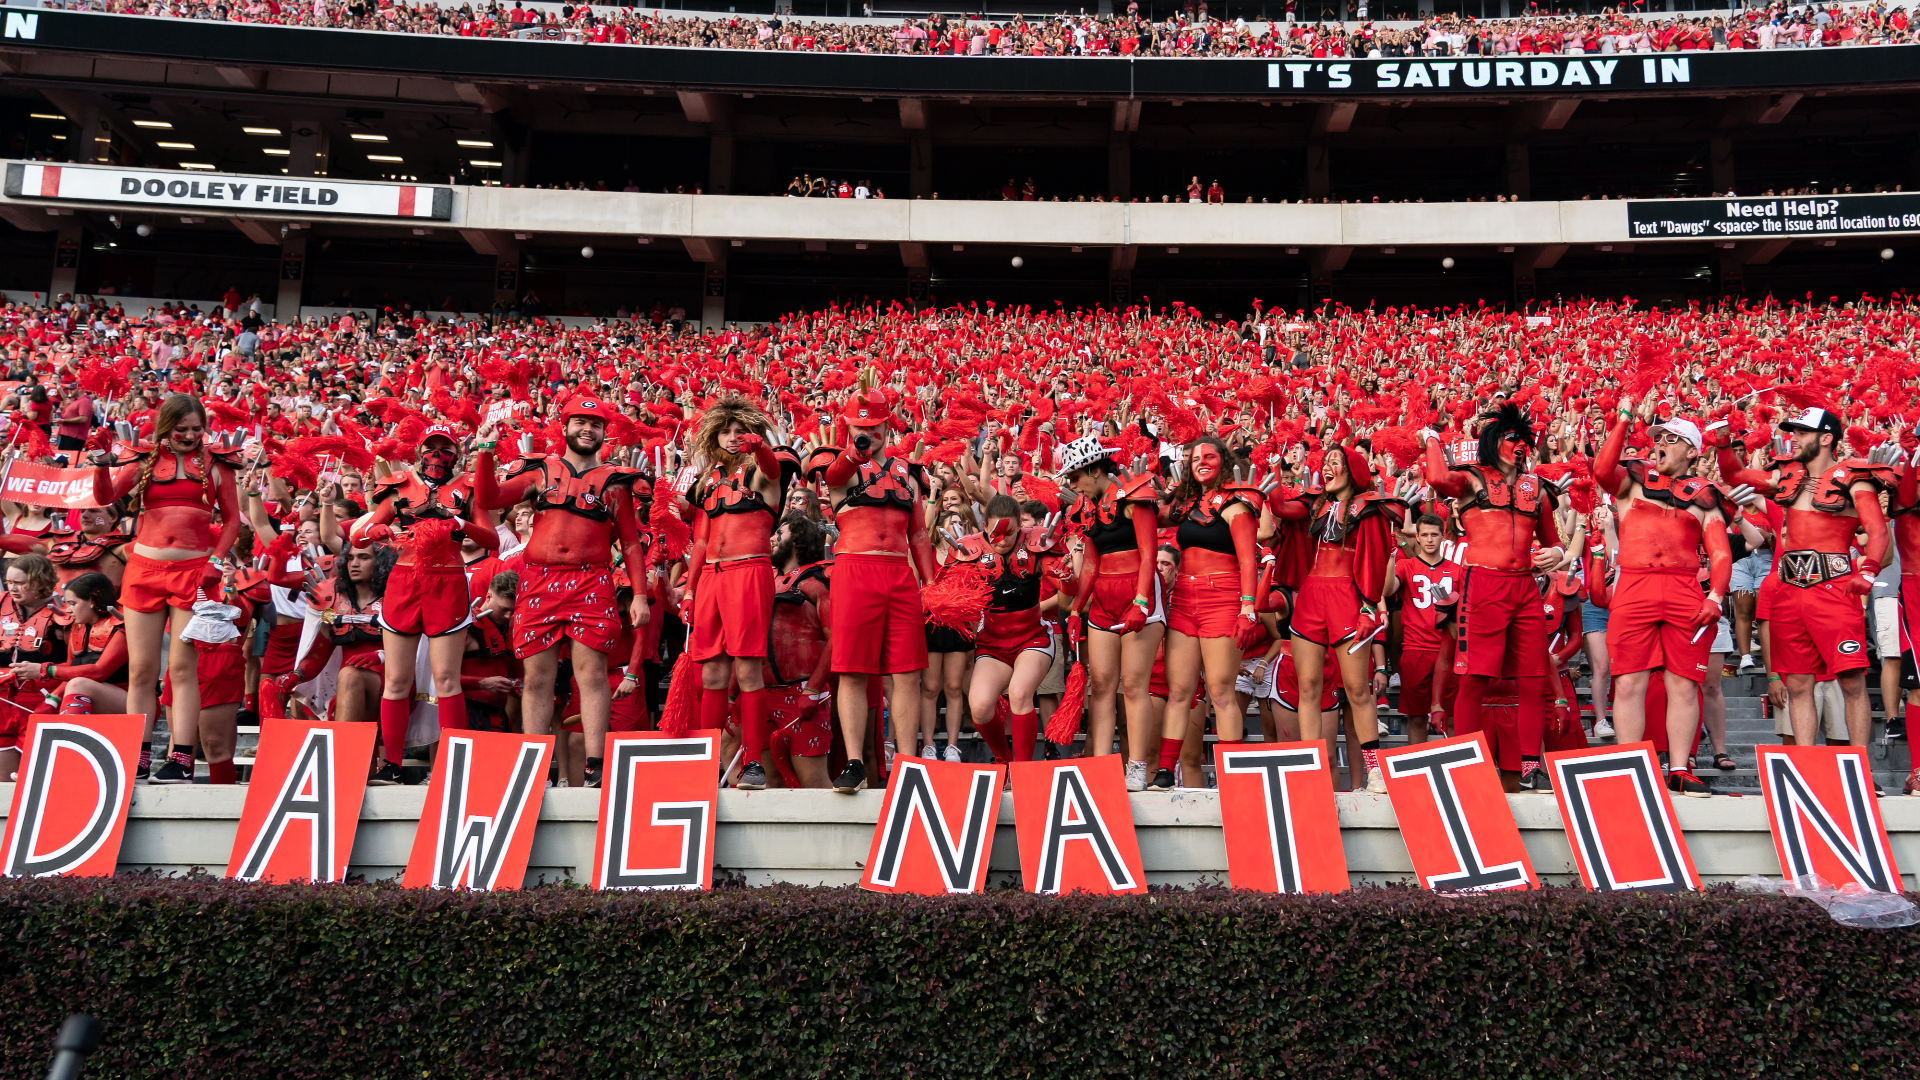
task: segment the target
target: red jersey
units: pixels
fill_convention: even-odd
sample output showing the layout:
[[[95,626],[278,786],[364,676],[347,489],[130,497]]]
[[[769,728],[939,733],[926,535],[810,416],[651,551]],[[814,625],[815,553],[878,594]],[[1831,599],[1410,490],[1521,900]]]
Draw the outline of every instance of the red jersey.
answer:
[[[1398,580],[1401,600],[1402,650],[1439,651],[1441,640],[1436,624],[1439,611],[1433,600],[1434,594],[1459,596],[1464,591],[1465,567],[1460,563],[1443,559],[1437,564],[1429,564],[1416,556],[1397,559],[1394,572]]]

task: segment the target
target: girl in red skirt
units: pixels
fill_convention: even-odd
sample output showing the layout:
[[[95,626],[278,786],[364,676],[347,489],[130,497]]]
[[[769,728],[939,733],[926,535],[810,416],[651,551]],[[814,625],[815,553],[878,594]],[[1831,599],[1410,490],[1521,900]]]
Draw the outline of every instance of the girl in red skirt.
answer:
[[[1032,760],[1039,731],[1034,695],[1051,666],[1055,641],[1042,624],[1040,609],[1051,577],[1054,588],[1070,577],[1070,568],[1050,526],[1021,529],[1019,503],[1009,495],[994,495],[987,504],[986,533],[964,538],[960,559],[982,563],[994,588],[976,644],[976,657],[969,692],[969,708],[975,726],[1000,761]],[[1008,697],[1012,743],[996,712],[1003,692]]]

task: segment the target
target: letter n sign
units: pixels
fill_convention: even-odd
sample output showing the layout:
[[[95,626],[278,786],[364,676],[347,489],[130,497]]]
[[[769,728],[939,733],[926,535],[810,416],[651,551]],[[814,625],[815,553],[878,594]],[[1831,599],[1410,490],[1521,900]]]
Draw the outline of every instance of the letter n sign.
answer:
[[[1759,746],[1759,770],[1772,833],[1782,872],[1788,879],[1813,874],[1839,887],[1852,882],[1876,891],[1901,891],[1902,883],[1874,791],[1870,765],[1864,748],[1817,746]]]
[[[975,893],[984,890],[1001,799],[1003,769],[999,766],[982,766],[899,757],[891,775],[861,881],[861,887],[874,891],[928,894]]]
[[[1380,761],[1391,801],[1417,876],[1423,887],[1442,892],[1539,888],[1538,883],[1482,733],[1474,733],[1381,752]]]

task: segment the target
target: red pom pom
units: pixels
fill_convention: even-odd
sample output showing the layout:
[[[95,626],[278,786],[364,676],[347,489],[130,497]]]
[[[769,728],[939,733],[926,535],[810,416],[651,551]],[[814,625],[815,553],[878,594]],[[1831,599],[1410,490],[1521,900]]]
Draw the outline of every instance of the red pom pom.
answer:
[[[1045,729],[1045,737],[1049,742],[1061,745],[1070,745],[1079,732],[1084,707],[1087,677],[1084,664],[1077,660],[1072,665],[1066,678],[1061,698]]]

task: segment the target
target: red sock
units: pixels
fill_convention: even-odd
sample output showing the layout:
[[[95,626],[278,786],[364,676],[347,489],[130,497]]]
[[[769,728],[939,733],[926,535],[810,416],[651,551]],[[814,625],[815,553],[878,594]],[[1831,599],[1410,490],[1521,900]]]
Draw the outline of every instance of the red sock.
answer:
[[[398,766],[403,760],[406,738],[412,707],[411,698],[390,699],[382,697],[380,715],[381,736],[385,760]]]
[[[1517,724],[1521,756],[1539,758],[1542,753],[1546,722],[1546,707],[1549,696],[1546,676],[1523,676],[1516,679],[1519,696]]]
[[[91,714],[91,696],[80,694],[68,694],[63,697],[60,703],[58,711],[60,715],[84,715]]]
[[[1920,734],[1920,704],[1909,703],[1904,706],[1904,715],[1908,725],[1908,737],[1910,745],[1916,736]]]
[[[975,721],[975,729],[987,743],[992,751],[996,761],[1005,762],[1014,760],[1013,753],[1008,741],[1005,727],[996,719],[984,722]]]
[[[1034,760],[1035,747],[1039,732],[1037,710],[1023,713],[1012,713],[1011,721],[1013,760],[1024,761]]]
[[[468,728],[467,704],[463,694],[437,698],[439,726],[441,730],[464,730]]]
[[[1163,737],[1160,741],[1159,762],[1158,767],[1171,770],[1179,759],[1183,743],[1182,739],[1172,739]]]
[[[237,783],[237,767],[232,760],[220,762],[208,762],[210,784],[219,785],[232,785]]]
[[[250,711],[258,712],[260,704],[260,695],[258,691],[244,696],[243,708]]]
[[[770,732],[770,723],[766,689],[743,691],[739,694],[743,748],[743,763],[762,762]]]
[[[700,728],[715,730],[725,730],[729,709],[728,693],[726,689],[705,689],[701,691]]]

